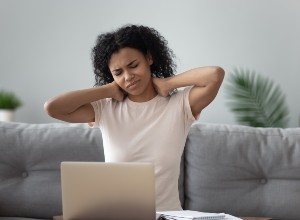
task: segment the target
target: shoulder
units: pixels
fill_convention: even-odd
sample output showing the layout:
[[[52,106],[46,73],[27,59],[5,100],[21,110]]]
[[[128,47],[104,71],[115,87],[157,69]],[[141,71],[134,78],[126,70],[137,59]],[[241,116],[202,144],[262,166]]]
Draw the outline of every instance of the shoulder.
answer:
[[[115,105],[123,103],[123,102],[118,101],[112,98],[104,98],[106,99],[101,99],[94,102],[91,102],[102,106]]]
[[[189,105],[189,93],[192,87],[183,87],[185,88],[180,88],[173,92],[170,96],[164,97],[163,98],[168,106],[176,107],[180,109],[185,108],[186,105]]]
[[[92,102],[91,104],[93,107],[95,111],[100,111],[102,112],[106,110],[107,108],[108,110],[108,111],[118,108],[118,106],[125,104],[123,103],[125,102],[120,102],[111,98],[104,98],[106,99],[102,99]]]
[[[188,87],[181,88],[177,90],[171,94],[171,98],[176,99],[188,99],[189,94],[191,89],[192,89],[192,86],[188,86]]]
[[[186,87],[179,89],[178,90],[176,93],[171,96],[171,100],[179,106],[179,107],[184,113],[187,117],[186,118],[190,120],[192,123],[197,117],[198,119],[198,116],[195,118],[192,113],[190,104],[189,100],[189,96],[190,92],[193,87],[194,86],[189,86],[187,87]]]

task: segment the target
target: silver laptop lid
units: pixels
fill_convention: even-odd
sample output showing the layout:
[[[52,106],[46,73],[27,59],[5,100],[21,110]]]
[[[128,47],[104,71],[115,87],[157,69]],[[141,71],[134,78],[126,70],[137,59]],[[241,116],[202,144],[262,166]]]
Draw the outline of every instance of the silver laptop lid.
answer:
[[[64,220],[97,220],[138,220],[142,219],[147,220],[155,220],[155,189],[154,168],[153,164],[147,163],[115,163],[93,162],[61,162],[61,169],[62,198],[63,208],[63,216]]]

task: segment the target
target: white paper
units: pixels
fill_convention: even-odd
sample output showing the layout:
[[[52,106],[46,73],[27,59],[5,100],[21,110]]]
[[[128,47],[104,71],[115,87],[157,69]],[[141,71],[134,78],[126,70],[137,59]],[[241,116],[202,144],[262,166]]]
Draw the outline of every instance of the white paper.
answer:
[[[225,219],[225,214],[223,213],[216,213],[202,212],[196,211],[184,210],[182,211],[172,211],[158,212],[156,213],[160,214],[169,219],[181,220],[190,219],[217,219]]]

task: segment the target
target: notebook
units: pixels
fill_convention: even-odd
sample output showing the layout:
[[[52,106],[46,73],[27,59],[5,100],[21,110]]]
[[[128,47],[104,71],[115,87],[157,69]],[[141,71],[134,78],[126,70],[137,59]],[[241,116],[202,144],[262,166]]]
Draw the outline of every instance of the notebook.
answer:
[[[168,219],[177,220],[220,220],[225,219],[226,215],[223,213],[213,213],[194,211],[188,210],[185,210],[181,211],[173,211],[157,212],[163,219],[170,220]]]
[[[61,162],[61,179],[62,195],[63,217],[64,220],[124,220],[156,220],[155,205],[155,189],[154,168],[153,164],[147,163],[115,163],[93,162]]]
[[[236,217],[229,214],[223,213],[217,213],[203,212],[187,210],[183,210],[181,211],[171,211],[157,212],[157,215],[160,217],[157,219],[166,220],[243,220],[240,218]]]

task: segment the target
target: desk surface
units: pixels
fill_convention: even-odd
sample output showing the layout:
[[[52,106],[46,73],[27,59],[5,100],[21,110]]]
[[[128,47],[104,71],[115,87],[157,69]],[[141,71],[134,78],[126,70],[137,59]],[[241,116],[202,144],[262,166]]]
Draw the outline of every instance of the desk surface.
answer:
[[[272,220],[272,218],[258,217],[239,217],[242,218],[244,220]]]
[[[241,218],[244,220],[272,220],[272,218],[258,217],[238,217]],[[63,220],[62,216],[55,216],[54,215],[53,220]]]

